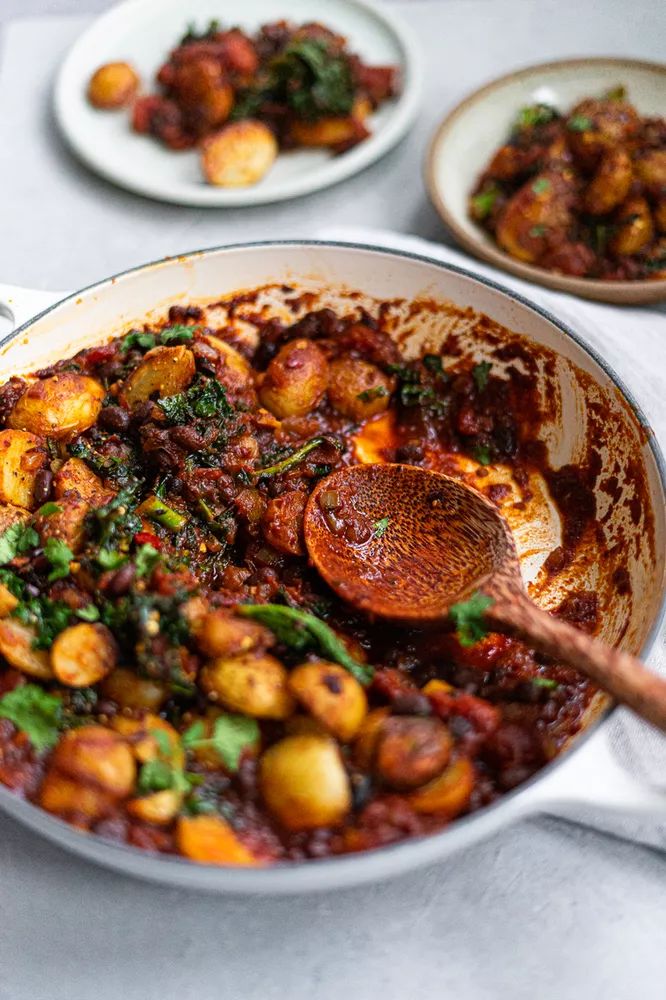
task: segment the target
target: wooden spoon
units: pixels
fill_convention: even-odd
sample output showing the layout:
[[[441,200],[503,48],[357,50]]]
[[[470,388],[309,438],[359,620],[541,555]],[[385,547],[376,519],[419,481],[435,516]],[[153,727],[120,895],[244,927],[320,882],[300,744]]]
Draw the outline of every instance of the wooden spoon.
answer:
[[[510,528],[494,505],[470,487],[447,476],[407,465],[381,464],[346,467],[321,481],[310,496],[305,513],[305,538],[309,556],[323,578],[343,599],[364,612],[412,626],[425,626],[446,620],[451,606],[466,600],[479,590],[493,601],[484,616],[489,626],[517,634],[542,653],[575,667],[618,700],[666,732],[666,681],[647,670],[636,657],[607,645],[537,607],[528,596],[522,581],[518,557]]]

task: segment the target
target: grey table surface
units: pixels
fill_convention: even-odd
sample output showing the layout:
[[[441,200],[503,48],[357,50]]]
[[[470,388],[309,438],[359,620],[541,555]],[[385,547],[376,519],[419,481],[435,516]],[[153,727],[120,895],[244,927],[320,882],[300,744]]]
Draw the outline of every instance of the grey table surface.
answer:
[[[218,899],[139,883],[77,861],[6,819],[0,819],[0,1000],[172,1000],[271,1000],[277,998],[336,1000],[351,993],[362,1000],[427,1000],[454,995],[462,1000],[664,1000],[666,963],[666,861],[661,854],[560,821],[541,819],[520,824],[442,864],[387,884],[317,896],[278,900]],[[306,235],[328,222],[379,225],[441,240],[444,233],[427,203],[419,176],[423,146],[436,118],[469,88],[511,67],[553,57],[591,53],[660,58],[666,36],[666,6],[661,2],[510,0],[443,0],[412,5],[412,20],[425,48],[428,77],[424,110],[410,138],[383,161],[348,183],[291,204],[244,211],[206,213],[154,204],[109,187],[75,163],[57,140],[48,111],[49,79],[73,30],[61,21],[35,22],[35,39],[50,37],[44,73],[29,73],[7,51],[0,56],[0,271],[1,280],[43,288],[72,288],[147,259],[200,246],[266,236]],[[47,14],[83,14],[108,7],[106,0],[0,0],[0,23]]]

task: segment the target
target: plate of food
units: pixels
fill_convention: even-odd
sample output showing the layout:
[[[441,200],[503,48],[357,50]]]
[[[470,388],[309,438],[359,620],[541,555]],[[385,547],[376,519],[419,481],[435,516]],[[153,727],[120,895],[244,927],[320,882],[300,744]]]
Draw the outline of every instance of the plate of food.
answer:
[[[222,892],[292,892],[361,883],[434,861],[551,801],[592,800],[614,779],[611,763],[588,756],[586,738],[610,707],[608,695],[574,669],[503,632],[488,632],[477,597],[456,612],[455,629],[388,624],[353,607],[320,577],[307,557],[304,518],[314,497],[333,534],[380,556],[396,526],[379,510],[370,522],[351,514],[331,477],[346,470],[390,467],[444,474],[474,490],[509,523],[531,597],[555,616],[634,654],[649,647],[664,609],[664,462],[641,413],[603,360],[555,318],[491,283],[424,257],[347,244],[279,242],[213,249],[147,265],[95,284],[47,307],[23,291],[0,288],[0,303],[27,320],[0,344],[0,809],[76,853],[138,876]],[[614,802],[626,801],[627,776]]]
[[[588,298],[618,303],[654,302],[666,298],[666,78],[666,66],[626,59],[590,58],[544,64],[513,72],[477,90],[448,114],[433,136],[425,167],[427,188],[435,208],[460,244],[475,255],[525,279]]]
[[[55,90],[55,108],[58,125],[71,148],[91,168],[110,181],[142,195],[176,203],[200,206],[232,206],[266,203],[309,193],[347,178],[382,156],[404,135],[416,114],[420,89],[420,58],[410,32],[388,11],[379,11],[361,0],[287,0],[281,5],[273,0],[252,0],[230,18],[215,0],[200,0],[184,9],[179,0],[127,0],[101,17],[77,40],[61,67]]]

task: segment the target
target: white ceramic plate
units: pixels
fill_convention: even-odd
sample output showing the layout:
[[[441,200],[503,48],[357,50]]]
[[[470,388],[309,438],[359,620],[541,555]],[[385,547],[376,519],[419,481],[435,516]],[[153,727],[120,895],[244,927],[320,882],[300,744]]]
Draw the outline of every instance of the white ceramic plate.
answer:
[[[72,47],[60,70],[55,91],[55,116],[69,145],[88,166],[108,180],[139,194],[178,204],[215,207],[253,205],[282,200],[312,192],[338,182],[363,169],[388,151],[406,132],[418,109],[421,76],[418,49],[409,31],[388,12],[377,10],[363,0],[245,0],[231,12],[222,0],[126,0],[95,21]],[[173,152],[146,136],[132,132],[127,108],[114,112],[95,110],[85,98],[88,80],[96,68],[107,61],[128,61],[138,70],[147,89],[151,89],[155,73],[192,21],[201,29],[213,18],[254,32],[264,22],[286,19],[296,22],[320,21],[348,38],[349,47],[370,64],[392,64],[401,67],[402,89],[399,97],[382,105],[368,122],[373,135],[350,151],[335,157],[323,150],[300,150],[281,154],[268,174],[256,186],[240,189],[226,189],[208,185],[202,177],[197,151]]]
[[[477,256],[524,279],[585,297],[617,303],[648,302],[666,299],[666,280],[609,282],[560,275],[521,262],[501,250],[484,230],[467,216],[467,203],[470,192],[494,150],[505,141],[517,112],[522,107],[539,101],[566,111],[584,97],[600,95],[619,84],[626,86],[629,99],[643,116],[663,116],[666,112],[666,66],[626,59],[592,58],[542,64],[508,74],[479,89],[463,101],[444,119],[435,132],[425,164],[426,183],[433,203],[445,223],[462,246]]]

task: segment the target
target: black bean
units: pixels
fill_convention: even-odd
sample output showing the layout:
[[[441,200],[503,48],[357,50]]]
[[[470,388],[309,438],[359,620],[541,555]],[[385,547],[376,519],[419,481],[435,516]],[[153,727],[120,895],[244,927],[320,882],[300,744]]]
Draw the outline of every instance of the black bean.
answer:
[[[104,590],[110,595],[116,597],[122,596],[128,592],[133,582],[135,575],[135,566],[131,563],[127,563],[115,572],[105,585]]]
[[[105,428],[114,432],[119,433],[126,432],[129,427],[130,421],[130,417],[126,410],[119,406],[112,405],[102,409],[99,418],[99,423]]]
[[[34,504],[39,507],[47,501],[50,495],[52,487],[53,475],[49,469],[41,469],[37,474],[35,478],[35,482],[33,498]]]

